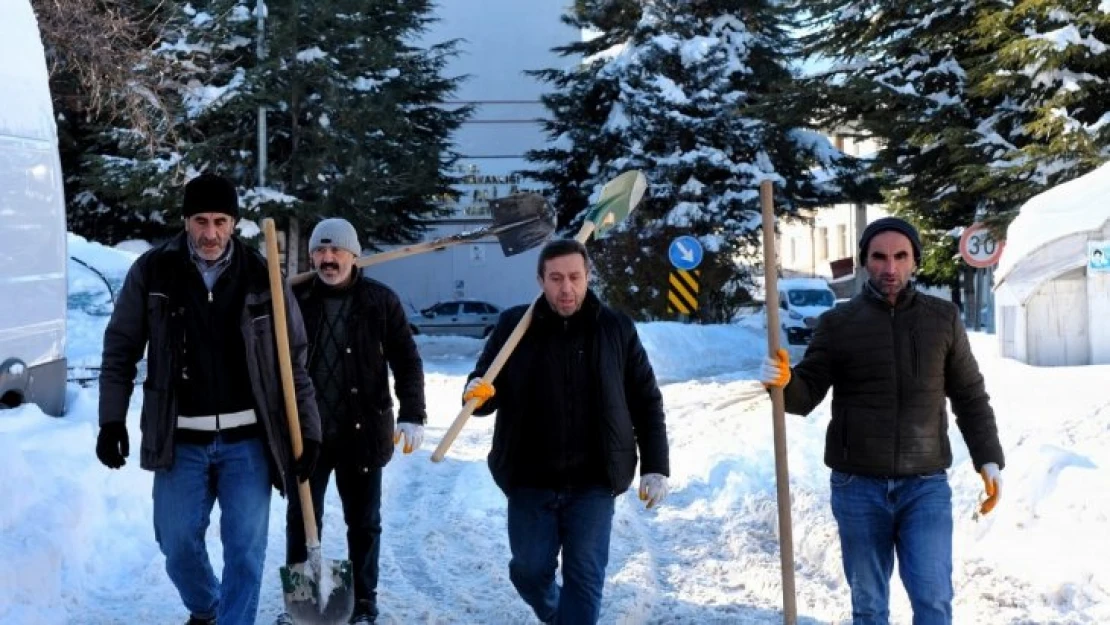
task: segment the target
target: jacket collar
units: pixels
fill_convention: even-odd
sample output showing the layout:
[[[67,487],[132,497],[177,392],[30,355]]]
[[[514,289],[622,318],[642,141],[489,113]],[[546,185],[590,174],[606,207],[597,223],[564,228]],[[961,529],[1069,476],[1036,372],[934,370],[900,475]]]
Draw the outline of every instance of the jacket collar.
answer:
[[[873,285],[872,281],[869,278],[864,284],[862,292],[868,300],[883,306],[887,309],[899,310],[910,306],[916,297],[917,291],[913,280],[908,281],[906,287],[899,293],[895,303],[892,305],[883,293]]]
[[[602,308],[600,300],[592,289],[588,289],[582,307],[573,315],[569,319],[573,322],[579,320],[586,322],[596,322]],[[541,293],[536,301],[533,316],[540,323],[554,323],[564,318],[552,309],[545,296]]]

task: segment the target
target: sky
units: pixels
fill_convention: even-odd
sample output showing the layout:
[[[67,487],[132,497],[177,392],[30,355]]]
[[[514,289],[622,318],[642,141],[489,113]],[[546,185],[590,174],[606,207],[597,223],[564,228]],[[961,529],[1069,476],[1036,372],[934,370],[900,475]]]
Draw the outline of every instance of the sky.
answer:
[[[727,325],[695,326],[659,321],[637,326],[663,390],[671,449],[671,495],[660,507],[647,511],[631,492],[618,497],[601,619],[605,624],[672,623],[780,623],[782,603],[770,404],[754,376],[766,343],[758,316]],[[1001,502],[991,516],[972,520],[983,487],[953,427],[954,575],[956,623],[1110,623],[1110,477],[1110,366],[1041,369],[998,357],[995,336],[972,333],[972,345],[986,378],[1007,459]],[[151,473],[139,469],[134,454],[122,471],[108,471],[95,458],[97,386],[70,384],[67,416],[52,419],[30,404],[0,415],[0,475],[7,497],[0,518],[0,623],[98,625],[130,623],[177,624],[186,619],[152,535]],[[410,456],[397,454],[384,471],[380,605],[384,623],[531,623],[535,621],[508,581],[504,499],[485,467],[493,420],[472,417],[443,463],[432,463],[429,456],[458,411],[460,391],[483,343],[477,339],[420,336],[417,343],[425,363],[429,422],[425,446]],[[841,623],[850,616],[848,589],[841,571],[836,528],[829,509],[829,471],[821,461],[830,405],[826,401],[807,418],[787,415],[792,525],[799,623]],[[104,281],[71,263],[68,353],[75,371],[98,364],[103,330],[111,304]],[[277,567],[284,561],[284,499],[271,501],[270,533],[259,623],[270,623],[282,607]],[[135,255],[70,236],[70,253],[95,266],[116,286]],[[324,557],[343,558],[346,543],[335,489],[325,499]],[[892,623],[910,623],[908,602],[897,580],[893,585]],[[221,563],[217,507],[207,541],[218,572]],[[134,451],[138,442],[138,399],[127,416]]]

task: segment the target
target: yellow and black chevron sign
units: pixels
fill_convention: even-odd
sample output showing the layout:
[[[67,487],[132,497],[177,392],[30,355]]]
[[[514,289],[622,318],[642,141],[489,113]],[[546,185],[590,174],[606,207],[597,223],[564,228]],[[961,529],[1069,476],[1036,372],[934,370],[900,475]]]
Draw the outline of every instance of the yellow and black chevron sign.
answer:
[[[696,269],[692,271],[674,269],[669,273],[668,304],[668,312],[688,315],[698,309],[698,296],[700,288],[699,283],[700,271]]]

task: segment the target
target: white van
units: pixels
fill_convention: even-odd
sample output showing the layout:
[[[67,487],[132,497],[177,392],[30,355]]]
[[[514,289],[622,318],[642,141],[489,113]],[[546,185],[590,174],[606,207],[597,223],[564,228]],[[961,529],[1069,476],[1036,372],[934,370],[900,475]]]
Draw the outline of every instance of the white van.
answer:
[[[66,373],[65,349],[66,345],[67,267],[66,216],[56,130],[43,47],[30,0],[1,0],[0,5],[0,119],[0,317],[0,406],[13,407],[25,402],[36,402],[46,414],[61,415],[65,407]]]
[[[836,305],[836,296],[825,280],[817,278],[791,278],[779,280],[777,284],[779,295],[779,320],[789,345],[804,345],[810,342],[819,316]]]

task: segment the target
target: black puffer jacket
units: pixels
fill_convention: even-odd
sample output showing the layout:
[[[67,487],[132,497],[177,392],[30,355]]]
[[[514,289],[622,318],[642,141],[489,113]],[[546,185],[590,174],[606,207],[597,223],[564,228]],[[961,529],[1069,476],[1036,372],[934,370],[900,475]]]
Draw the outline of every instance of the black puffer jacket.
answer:
[[[127,275],[104,335],[99,406],[100,424],[125,421],[137,371],[137,365],[146,350],[147,376],[143,386],[140,467],[150,470],[168,469],[173,463],[179,387],[186,320],[183,315],[200,313],[189,303],[182,283],[186,278],[200,280],[199,273],[189,257],[184,233],[140,255]],[[241,281],[246,292],[238,317],[245,355],[251,396],[270,451],[272,483],[284,493],[292,452],[280,381],[267,269],[264,258],[233,236],[232,266],[225,271],[239,271],[235,279]],[[307,346],[301,315],[288,287],[285,296],[294,382],[303,439],[322,440],[313,386],[305,369]]]
[[[356,454],[357,461],[363,468],[380,468],[392,458],[393,450],[394,415],[388,381],[389,369],[393,372],[399,407],[398,420],[423,425],[426,417],[422,362],[403,308],[396,294],[384,284],[360,275],[350,287],[351,306],[346,321],[347,344],[342,350],[342,368],[348,383],[345,401],[346,415],[324,415],[324,429],[329,442],[339,444]],[[315,277],[293,289],[304,313],[305,326],[310,342],[310,356],[322,339],[320,335],[326,286]]]
[[[662,399],[651,365],[631,319],[603,305],[590,291],[582,310],[593,317],[585,352],[592,361],[587,367],[597,381],[587,392],[577,392],[559,402],[543,402],[534,392],[535,384],[549,382],[531,379],[532,362],[547,355],[539,353],[546,340],[540,334],[546,330],[542,323],[530,326],[493,383],[497,393],[474,414],[485,415],[497,410],[494,436],[488,462],[494,480],[505,491],[518,484],[518,475],[535,475],[533,464],[537,459],[526,452],[539,444],[558,445],[556,440],[537,441],[529,439],[550,428],[533,427],[536,419],[564,419],[554,406],[576,401],[589,403],[578,412],[600,419],[601,472],[597,480],[619,494],[628,489],[634,479],[639,447],[640,474],[655,473],[669,476],[669,453]],[[483,375],[526,311],[526,305],[504,311],[488,340],[470,378]],[[553,314],[542,295],[536,303],[539,314]]]
[[[970,451],[976,470],[989,461],[1004,467],[1004,459],[989,398],[956,307],[950,302],[907,289],[894,307],[868,286],[848,303],[822,314],[812,341],[785,390],[785,411],[795,414],[809,414],[833,387],[832,418],[826,436],[825,461],[830,468],[853,474],[896,477],[927,473],[951,467],[952,454],[947,434],[948,422],[945,397],[950,398],[957,424]]]

